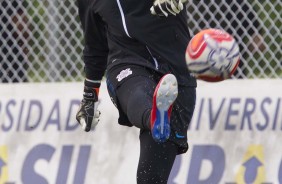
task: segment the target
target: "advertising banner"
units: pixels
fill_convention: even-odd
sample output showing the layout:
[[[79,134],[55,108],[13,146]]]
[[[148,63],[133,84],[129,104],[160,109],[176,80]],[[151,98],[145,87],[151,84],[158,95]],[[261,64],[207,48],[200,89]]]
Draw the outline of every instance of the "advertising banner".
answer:
[[[178,158],[170,179],[170,183],[207,184],[207,183],[238,184],[275,184],[282,183],[282,147],[280,143],[282,140],[282,109],[281,105],[282,91],[282,80],[236,80],[234,81],[225,81],[218,83],[210,83],[200,82],[197,92],[197,103],[194,115],[188,133],[190,148],[188,153]]]
[[[87,133],[81,130],[74,118],[82,96],[83,83],[35,83],[33,84],[0,84],[0,184],[132,184],[136,183],[136,172],[139,155],[139,129],[120,126],[117,122],[118,114],[109,97],[104,82],[100,90],[100,102],[101,120],[95,130]],[[282,183],[282,101],[282,80],[231,80],[217,83],[200,82],[197,91],[197,102],[194,115],[188,131],[188,135],[190,148],[187,153],[177,157],[168,184],[221,184],[266,183],[271,184]]]

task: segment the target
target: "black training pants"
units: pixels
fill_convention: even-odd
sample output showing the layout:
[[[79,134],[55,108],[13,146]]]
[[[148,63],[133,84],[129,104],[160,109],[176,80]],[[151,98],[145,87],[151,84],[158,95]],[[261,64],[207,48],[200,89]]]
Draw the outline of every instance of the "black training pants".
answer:
[[[187,130],[194,110],[195,102],[195,88],[191,87],[179,86],[179,94],[173,106],[171,117],[171,135],[168,141],[164,143],[158,143],[154,141],[151,135],[149,127],[150,119],[150,115],[152,104],[154,90],[163,74],[160,74],[142,67],[132,65],[128,66],[128,65],[108,71],[107,78],[108,91],[120,114],[119,121],[120,124],[130,126],[134,125],[140,129],[140,155],[137,173],[137,184],[149,184],[153,183],[160,184],[166,184],[175,159],[176,155],[186,152],[188,148],[187,137]]]

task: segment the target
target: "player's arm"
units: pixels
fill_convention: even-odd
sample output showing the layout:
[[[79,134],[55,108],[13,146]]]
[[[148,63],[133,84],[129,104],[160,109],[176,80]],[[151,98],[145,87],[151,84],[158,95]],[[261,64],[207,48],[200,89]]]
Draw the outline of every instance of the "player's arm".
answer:
[[[79,15],[84,35],[84,43],[83,58],[85,66],[84,67],[85,77],[83,98],[76,116],[77,121],[79,122],[82,127],[84,131],[89,131],[98,124],[100,114],[97,110],[99,89],[100,87],[102,78],[106,69],[108,50],[106,32],[104,23],[99,15],[95,14],[92,10],[92,1],[86,0],[78,0]]]

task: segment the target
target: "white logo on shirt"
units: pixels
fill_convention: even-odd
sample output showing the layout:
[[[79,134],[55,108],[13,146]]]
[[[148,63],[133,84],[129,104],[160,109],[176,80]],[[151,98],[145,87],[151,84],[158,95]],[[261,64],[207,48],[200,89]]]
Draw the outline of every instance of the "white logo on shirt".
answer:
[[[126,69],[121,71],[116,78],[118,81],[119,82],[125,78],[132,74],[132,70],[129,68]]]

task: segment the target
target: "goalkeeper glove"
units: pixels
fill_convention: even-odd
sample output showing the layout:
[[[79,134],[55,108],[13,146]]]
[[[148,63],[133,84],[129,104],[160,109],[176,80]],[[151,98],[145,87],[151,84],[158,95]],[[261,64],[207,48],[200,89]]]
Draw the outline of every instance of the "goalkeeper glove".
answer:
[[[150,10],[153,15],[163,16],[174,15],[178,14],[182,9],[183,11],[184,6],[183,4],[188,0],[155,0],[152,7],[151,6]]]
[[[97,110],[98,102],[98,94],[100,85],[100,81],[99,83],[90,81],[91,80],[86,79],[84,83],[84,91],[83,98],[79,107],[78,111],[76,115],[76,118],[79,123],[84,131],[88,132],[89,131],[95,127],[98,124],[100,115],[100,111]]]

